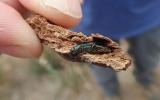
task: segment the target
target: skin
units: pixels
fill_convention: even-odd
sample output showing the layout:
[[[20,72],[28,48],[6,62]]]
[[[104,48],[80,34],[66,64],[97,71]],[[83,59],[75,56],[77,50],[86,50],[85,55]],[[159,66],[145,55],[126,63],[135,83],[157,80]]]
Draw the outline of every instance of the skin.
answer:
[[[61,0],[59,3],[59,0],[54,0],[54,4],[50,3],[49,4],[51,5],[47,5],[40,0],[0,0],[0,49],[0,53],[2,53],[17,57],[26,58],[36,58],[40,56],[42,52],[43,51],[42,46],[39,40],[29,25],[25,22],[24,18],[33,13],[30,12],[32,12],[40,14],[45,17],[52,22],[56,24],[67,28],[71,28],[77,25],[80,21],[82,17],[81,6],[80,6],[82,2],[81,0]],[[63,8],[62,4],[67,5],[66,8]]]

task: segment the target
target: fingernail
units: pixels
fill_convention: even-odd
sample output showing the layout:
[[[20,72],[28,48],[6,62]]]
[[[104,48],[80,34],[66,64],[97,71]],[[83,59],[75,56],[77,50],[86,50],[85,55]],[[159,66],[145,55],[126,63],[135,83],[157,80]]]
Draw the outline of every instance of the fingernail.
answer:
[[[48,6],[56,9],[63,13],[76,18],[81,18],[82,16],[82,12],[80,2],[79,0],[42,0],[43,4],[46,6]]]

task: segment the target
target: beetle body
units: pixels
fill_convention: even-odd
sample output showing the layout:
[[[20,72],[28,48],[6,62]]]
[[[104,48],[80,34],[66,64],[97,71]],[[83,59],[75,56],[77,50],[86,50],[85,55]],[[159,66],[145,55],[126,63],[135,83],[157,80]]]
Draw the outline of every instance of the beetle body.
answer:
[[[101,46],[96,44],[95,42],[90,42],[92,43],[85,43],[78,45],[77,45],[71,49],[70,54],[73,56],[75,56],[82,53],[89,53],[93,54],[100,53],[110,52],[110,48]]]

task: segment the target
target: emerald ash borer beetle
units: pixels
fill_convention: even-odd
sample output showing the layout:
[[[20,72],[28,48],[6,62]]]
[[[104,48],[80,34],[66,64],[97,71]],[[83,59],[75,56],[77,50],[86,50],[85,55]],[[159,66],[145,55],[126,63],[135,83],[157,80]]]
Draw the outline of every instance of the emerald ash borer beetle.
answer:
[[[111,49],[108,47],[103,47],[103,46],[98,44],[95,42],[91,42],[89,43],[84,43],[74,46],[70,51],[70,55],[75,56],[79,54],[86,53],[96,54],[97,53],[105,53],[108,52],[106,53],[111,52]]]

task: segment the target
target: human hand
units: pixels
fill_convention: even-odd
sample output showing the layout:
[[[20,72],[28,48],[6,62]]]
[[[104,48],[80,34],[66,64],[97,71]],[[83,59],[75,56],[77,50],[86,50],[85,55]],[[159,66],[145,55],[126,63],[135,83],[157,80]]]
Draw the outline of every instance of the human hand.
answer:
[[[84,0],[80,0],[80,3],[83,4],[84,2]]]
[[[73,27],[79,23],[82,16],[82,14],[80,4],[80,0],[0,0],[0,53],[4,53],[12,56],[19,57],[28,58],[35,57],[39,57],[42,51],[42,47],[40,42],[33,30],[31,28],[25,21],[23,17],[29,14],[31,14],[31,12],[37,13],[47,18],[52,22],[56,24],[64,27],[69,28]]]

